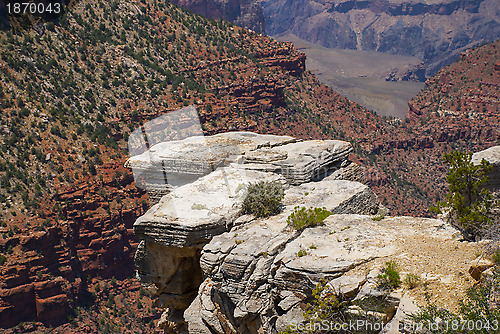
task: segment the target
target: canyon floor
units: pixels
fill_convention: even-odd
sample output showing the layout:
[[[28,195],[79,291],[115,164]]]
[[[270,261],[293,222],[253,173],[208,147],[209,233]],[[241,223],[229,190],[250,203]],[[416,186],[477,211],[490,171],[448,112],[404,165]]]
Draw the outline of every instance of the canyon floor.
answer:
[[[423,82],[399,81],[388,81],[384,80],[396,70],[418,65],[422,61],[416,57],[401,56],[372,51],[365,51],[327,48],[323,46],[306,41],[294,35],[289,34],[284,36],[275,36],[274,38],[280,41],[291,41],[297,49],[307,55],[306,62],[306,68],[318,77],[320,81],[351,100],[356,102],[368,109],[374,110],[378,114],[384,116],[391,116],[404,119],[408,113],[408,102],[415,97],[424,86]]]

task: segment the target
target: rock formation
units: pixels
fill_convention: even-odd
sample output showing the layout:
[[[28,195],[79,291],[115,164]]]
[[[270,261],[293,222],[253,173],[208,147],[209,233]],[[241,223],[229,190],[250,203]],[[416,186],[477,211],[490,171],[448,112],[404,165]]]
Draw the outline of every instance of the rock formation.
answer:
[[[175,172],[179,180],[184,175],[190,176],[192,180],[204,174],[209,174],[192,182],[181,185],[169,185],[165,189],[166,195],[134,224],[134,231],[141,240],[136,256],[136,266],[142,283],[150,286],[150,290],[156,295],[161,306],[177,310],[185,310],[195,296],[202,277],[199,261],[201,249],[214,237],[254,218],[241,215],[241,206],[247,184],[262,181],[278,181],[288,186],[284,203],[289,209],[296,205],[325,207],[332,212],[363,213],[375,213],[378,209],[378,198],[368,187],[358,182],[341,180],[343,170],[349,171],[345,174],[358,179],[363,177],[352,172],[354,170],[363,171],[351,167],[346,158],[352,149],[349,143],[334,140],[320,141],[300,141],[287,136],[259,135],[247,132],[234,132],[205,137],[192,137],[184,140],[161,143],[154,146],[147,152],[129,159],[127,166],[147,171],[151,179]],[[333,173],[330,179],[316,182]],[[168,184],[168,179],[162,182]]]
[[[99,275],[103,278],[126,277],[133,274],[133,256],[138,244],[132,229],[132,224],[143,211],[143,207],[137,204],[142,200],[146,203],[147,195],[133,184],[133,175],[119,163],[109,163],[99,168],[99,174],[103,176],[100,182],[80,182],[69,188],[61,189],[58,195],[60,213],[66,220],[57,226],[49,218],[45,219],[42,228],[32,228],[28,231],[16,234],[11,237],[0,239],[0,252],[9,256],[9,262],[0,267],[0,327],[13,326],[22,321],[39,321],[49,324],[57,324],[66,319],[70,309],[79,301],[83,302],[89,283],[86,279]],[[125,200],[118,205],[113,199],[127,197],[136,200],[131,203]],[[52,212],[46,212],[47,217],[51,216]]]
[[[263,12],[260,4],[253,0],[233,0],[229,1],[213,0],[174,0],[173,3],[208,18],[217,19],[225,19],[245,28],[250,29],[258,33],[265,33],[265,25]]]
[[[438,1],[407,0],[399,1],[388,0],[378,1],[369,0],[365,1],[341,0],[313,1],[309,0],[288,1],[262,0],[262,4],[266,18],[266,27],[269,35],[285,35],[291,33],[303,39],[333,48],[368,50],[404,55],[417,56],[423,60],[427,78],[442,67],[458,57],[459,52],[483,42],[497,40],[500,35],[500,14],[497,0],[465,1],[442,0]],[[417,67],[413,73],[401,75],[407,79],[413,78],[422,79],[421,68]]]
[[[391,311],[380,314],[380,318],[386,317],[397,308],[401,295],[394,294],[392,301],[383,301],[385,294],[377,289],[375,269],[370,275],[360,274],[357,268],[376,259],[398,256],[404,251],[400,244],[415,238],[429,242],[452,241],[459,235],[456,230],[439,220],[406,217],[394,217],[376,221],[368,216],[350,214],[334,215],[327,218],[322,226],[307,229],[300,233],[286,225],[286,218],[290,211],[269,219],[253,221],[214,238],[203,249],[200,263],[206,278],[201,286],[197,297],[185,314],[190,333],[205,333],[211,330],[218,333],[225,333],[221,328],[232,328],[231,333],[274,333],[293,323],[292,319],[300,319],[303,311],[300,304],[308,301],[316,284],[325,279],[332,285],[342,289],[345,298],[355,299],[364,311],[380,311],[380,303],[389,303]],[[379,301],[370,305],[369,300],[374,298]]]
[[[166,310],[159,325],[177,332],[202,333],[276,333],[302,317],[304,303],[310,301],[312,290],[321,279],[329,280],[329,284],[357,303],[351,312],[358,312],[356,308],[375,313],[380,321],[393,318],[401,299],[411,306],[413,300],[398,290],[388,298],[376,285],[377,271],[383,259],[402,256],[422,243],[432,243],[446,249],[453,247],[469,248],[458,243],[459,232],[441,220],[403,217],[373,219],[370,215],[385,211],[370,187],[352,180],[363,180],[363,170],[347,160],[351,147],[347,142],[328,140],[299,141],[291,137],[264,135],[246,132],[235,132],[158,144],[142,155],[130,158],[128,164],[160,175],[176,161],[183,161],[187,175],[193,175],[188,167],[190,160],[200,171],[191,182],[171,187],[157,204],[135,222],[133,231],[141,240],[135,259],[138,277],[156,299],[156,304]],[[259,181],[275,181],[284,185],[285,193],[280,214],[267,218],[258,218],[241,212],[246,186]],[[321,226],[298,231],[287,224],[287,218],[296,206],[327,208],[332,213]],[[374,298],[388,307],[385,314],[370,303]],[[403,307],[393,321],[404,321]]]
[[[206,137],[198,136],[182,140],[159,143],[143,154],[132,157],[126,162],[126,166],[133,169],[136,175],[140,175],[142,181],[137,181],[146,188],[163,189],[165,193],[173,186],[185,184],[213,171],[218,167],[227,166],[233,163],[239,163],[245,170],[269,171],[281,174],[292,184],[299,184],[321,178],[339,168],[341,163],[345,160],[352,149],[348,143],[337,141],[315,141],[301,142],[291,137],[285,136],[259,135],[249,132],[232,132]]]
[[[487,178],[488,176],[487,182],[483,186],[493,192],[500,192],[500,146],[494,146],[479,152],[474,153],[472,157],[472,162],[476,165],[480,165],[482,158],[489,162],[492,166],[492,170],[488,173]]]

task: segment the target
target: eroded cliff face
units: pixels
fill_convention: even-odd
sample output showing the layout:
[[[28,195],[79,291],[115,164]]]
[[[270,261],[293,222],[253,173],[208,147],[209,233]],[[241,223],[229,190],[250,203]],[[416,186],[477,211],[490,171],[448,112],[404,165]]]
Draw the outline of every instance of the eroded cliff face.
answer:
[[[347,160],[352,148],[348,142],[329,140],[299,141],[289,136],[259,135],[248,132],[230,132],[204,138],[200,137],[154,145],[147,153],[130,158],[126,165],[150,171],[147,175],[161,174],[190,161],[207,174],[189,183],[168,189],[166,195],[134,223],[134,232],[141,240],[135,259],[138,278],[156,300],[156,305],[165,309],[159,325],[173,333],[276,333],[302,321],[304,306],[311,301],[313,288],[324,278],[333,289],[354,303],[348,312],[360,315],[370,313],[379,323],[391,321],[393,326],[407,320],[407,313],[417,309],[417,302],[423,291],[412,295],[399,289],[389,295],[377,285],[377,276],[386,261],[395,258],[407,274],[412,273],[428,281],[431,291],[440,291],[453,281],[453,292],[439,294],[445,306],[454,305],[457,291],[464,291],[469,284],[460,272],[464,272],[477,251],[476,245],[460,242],[460,233],[442,220],[407,217],[382,217],[385,210],[371,189],[360,181],[365,181],[363,168]],[[261,181],[281,182],[285,189],[281,213],[268,218],[258,218],[241,212],[246,186]],[[287,218],[297,206],[325,208],[332,212],[323,225],[298,231],[287,224]],[[203,168],[203,163],[214,168]]]
[[[355,1],[329,0],[321,1],[299,0],[283,0],[277,1],[261,0],[266,18],[267,32],[271,35],[284,35],[290,33],[309,41],[333,48],[369,50],[401,55],[416,56],[424,60],[425,73],[428,77],[455,59],[460,51],[486,41],[494,41],[500,37],[500,10],[496,0],[467,1],[439,1],[429,2],[416,0],[408,1]],[[417,72],[422,69],[415,68],[415,75],[408,75],[406,79],[424,79]]]
[[[263,12],[261,6],[254,0],[232,0],[228,1],[214,0],[174,0],[173,3],[208,18],[217,19],[224,19],[232,22],[239,26],[252,30],[258,33],[265,33],[265,25]]]
[[[198,167],[207,174],[190,183],[166,189],[167,194],[134,224],[134,232],[141,240],[136,256],[136,269],[141,282],[156,297],[158,305],[166,309],[162,326],[179,331],[187,329],[182,315],[198,294],[198,289],[203,280],[202,268],[200,262],[202,249],[213,237],[255,220],[252,216],[242,215],[241,208],[248,184],[263,181],[274,181],[282,183],[287,188],[284,204],[288,213],[296,204],[311,207],[325,207],[333,213],[375,213],[379,208],[378,198],[367,186],[354,180],[363,180],[363,172],[359,166],[349,162],[347,158],[352,149],[348,142],[329,140],[300,141],[288,136],[260,135],[248,132],[231,132],[204,138],[200,137],[158,144],[143,154],[129,159],[127,166],[144,169],[155,181],[155,174],[172,173],[171,167],[175,165],[177,174],[183,174],[182,166],[186,166],[185,172],[190,174],[189,163]]]
[[[21,321],[39,321],[49,324],[59,324],[70,315],[70,309],[79,303],[85,303],[88,297],[89,279],[98,275],[104,278],[123,278],[133,275],[133,256],[138,243],[133,233],[132,226],[137,217],[141,215],[147,205],[147,194],[135,186],[132,174],[119,163],[107,163],[99,169],[100,180],[86,180],[64,189],[60,189],[57,196],[58,204],[53,206],[53,210],[47,209],[43,214],[47,217],[39,228],[32,228],[25,232],[0,240],[0,251],[9,256],[9,262],[1,267],[0,296],[0,323],[2,327],[12,326]],[[64,220],[59,224],[55,225],[52,217],[57,214]],[[6,228],[2,227],[0,231],[5,233]]]

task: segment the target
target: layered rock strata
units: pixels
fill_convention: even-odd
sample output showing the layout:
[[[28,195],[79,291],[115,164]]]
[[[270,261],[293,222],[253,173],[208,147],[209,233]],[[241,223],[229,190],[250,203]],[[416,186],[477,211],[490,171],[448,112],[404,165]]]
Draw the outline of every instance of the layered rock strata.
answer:
[[[102,177],[99,181],[81,181],[67,188],[58,188],[59,192],[56,198],[66,221],[56,225],[51,220],[58,212],[50,209],[43,213],[47,218],[41,228],[34,228],[35,224],[26,231],[21,231],[8,238],[0,238],[0,253],[8,256],[10,261],[0,266],[0,327],[11,327],[21,322],[37,321],[49,325],[56,325],[66,320],[71,309],[86,301],[89,285],[87,278],[98,277],[106,279],[113,277],[120,279],[133,275],[133,262],[134,254],[138,242],[134,235],[132,226],[135,221],[145,210],[147,195],[135,186],[132,175],[119,162],[105,164],[97,169]],[[6,233],[6,227],[0,227],[0,233]],[[112,201],[117,198],[124,199],[118,203]]]
[[[460,235],[454,228],[440,220],[408,217],[392,217],[377,221],[366,215],[347,214],[330,216],[324,221],[324,225],[306,229],[300,233],[286,225],[286,217],[290,212],[285,210],[282,214],[268,219],[259,219],[215,237],[203,249],[200,263],[206,278],[200,287],[198,295],[185,314],[190,333],[274,333],[302,320],[302,305],[310,300],[312,290],[322,279],[326,279],[335,291],[354,301],[353,312],[359,309],[364,312],[371,312],[381,321],[389,319],[395,314],[402,297],[402,290],[389,294],[378,287],[377,280],[378,269],[376,265],[367,275],[358,270],[363,264],[372,263],[378,258],[388,258],[400,256],[404,251],[402,245],[413,238],[425,243],[455,242]]]
[[[290,184],[298,184],[319,179],[338,169],[341,163],[346,160],[352,149],[349,143],[334,140],[301,142],[292,137],[286,136],[260,135],[250,132],[229,132],[206,137],[198,136],[156,144],[147,151],[139,155],[132,157],[126,162],[126,166],[133,169],[136,176],[136,183],[142,185],[147,189],[161,190],[165,195],[174,187],[192,182],[201,176],[206,175],[218,168],[235,163],[244,169],[271,172],[282,174]]]
[[[215,0],[175,0],[171,2],[208,18],[217,19],[224,19],[232,22],[242,27],[254,30],[258,33],[265,33],[265,25],[263,12],[261,7],[255,0],[231,0],[227,1]]]
[[[230,230],[236,226],[245,225],[254,220],[254,216],[242,215],[241,208],[248,184],[263,181],[282,183],[287,190],[283,200],[284,212],[290,213],[296,205],[311,207],[324,207],[335,213],[375,213],[379,208],[378,197],[365,185],[355,181],[341,180],[343,174],[352,179],[363,179],[362,170],[346,160],[351,149],[350,143],[330,140],[299,141],[291,137],[263,135],[244,132],[236,132],[205,137],[197,137],[179,141],[164,143],[153,146],[147,154],[131,158],[128,166],[139,166],[154,175],[154,168],[161,167],[160,176],[168,168],[173,169],[171,162],[183,162],[174,166],[185,166],[186,174],[193,172],[190,162],[199,167],[199,174],[214,171],[190,183],[175,187],[134,223],[134,232],[141,240],[136,255],[137,272],[141,281],[157,298],[157,304],[169,310],[170,314],[186,309],[194,298],[203,279],[199,261],[202,248],[214,237]]]
[[[195,138],[157,146],[153,152],[157,157],[201,161],[207,161],[207,147],[219,147],[211,157],[216,170],[190,183],[175,187],[134,224],[134,232],[141,240],[135,259],[138,277],[156,299],[156,304],[166,309],[159,324],[175,333],[275,333],[303,320],[304,307],[312,298],[312,290],[323,279],[352,304],[348,311],[354,314],[367,315],[381,323],[405,323],[408,311],[414,309],[413,299],[399,290],[389,293],[380,288],[377,277],[384,262],[397,257],[402,262],[421,263],[422,277],[433,279],[442,276],[432,273],[444,268],[442,282],[450,282],[449,273],[463,271],[468,261],[450,259],[447,263],[441,263],[451,249],[462,254],[474,254],[474,249],[466,243],[460,243],[461,233],[442,220],[406,217],[384,217],[379,213],[384,210],[373,191],[363,183],[343,179],[363,180],[362,169],[347,160],[350,144],[338,141],[298,141],[293,138],[241,133],[227,133],[205,138]],[[280,182],[285,189],[281,213],[268,218],[259,218],[243,213],[241,209],[248,184],[261,181]],[[287,219],[296,207],[322,207],[333,213],[321,225],[299,231],[289,225]],[[130,162],[146,161],[145,166],[154,166],[144,156],[131,158]],[[432,261],[440,262],[438,269],[432,269]]]
[[[397,75],[401,78],[423,80],[423,73],[428,77],[457,58],[460,52],[468,48],[476,46],[484,41],[495,41],[500,33],[499,7],[496,0],[465,1],[443,0],[436,1],[410,0],[393,1],[389,0],[368,0],[364,1],[342,0],[327,0],[323,1],[307,0],[290,1],[282,0],[262,0],[261,2],[266,18],[266,30],[271,35],[282,35],[292,34],[309,41],[331,48],[367,50],[403,55],[418,56],[425,64],[409,70],[409,74]]]

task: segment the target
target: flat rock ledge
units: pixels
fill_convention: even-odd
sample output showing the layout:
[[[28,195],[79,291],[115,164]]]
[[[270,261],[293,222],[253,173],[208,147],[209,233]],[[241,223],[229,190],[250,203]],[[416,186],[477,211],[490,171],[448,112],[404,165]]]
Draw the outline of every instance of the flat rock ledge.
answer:
[[[195,298],[204,278],[200,264],[201,251],[213,238],[239,226],[245,226],[255,221],[255,217],[243,214],[241,208],[248,185],[259,181],[278,182],[284,186],[285,194],[282,213],[272,219],[280,219],[275,226],[281,226],[295,206],[324,207],[334,213],[374,214],[381,208],[378,198],[368,186],[352,180],[364,180],[364,174],[362,168],[346,160],[352,149],[349,143],[332,140],[299,141],[287,136],[258,135],[249,132],[235,132],[206,137],[193,137],[180,141],[157,144],[142,155],[130,158],[126,165],[134,169],[134,174],[146,176],[147,182],[162,184],[169,188],[165,195],[134,223],[134,233],[141,239],[135,259],[138,278],[156,299],[156,304],[167,309],[162,324],[166,327],[174,327],[179,333],[186,327],[182,314]],[[172,185],[164,184],[175,178],[187,181]]]
[[[407,295],[403,300],[403,292],[398,290],[390,294],[378,288],[376,278],[380,268],[374,266],[368,274],[363,274],[357,270],[360,266],[381,258],[390,259],[402,254],[401,244],[407,239],[420,239],[424,242],[459,242],[460,233],[445,222],[435,219],[404,217],[391,217],[376,221],[372,216],[352,214],[334,214],[327,218],[322,226],[308,228],[300,233],[286,224],[287,212],[267,219],[260,219],[234,228],[230,231],[215,237],[203,248],[200,262],[205,278],[198,291],[198,295],[184,314],[190,333],[276,333],[295,323],[302,321],[303,304],[311,300],[312,290],[322,279],[326,279],[332,288],[348,298],[356,301],[353,312],[371,313],[383,321],[391,319],[397,312],[400,301],[404,302],[401,306],[413,303]],[[401,309],[394,321],[403,321]],[[381,313],[380,309],[387,310]]]
[[[136,180],[136,184],[152,193],[166,194],[177,186],[186,184],[212,172],[217,168],[236,163],[247,169],[251,170],[277,173],[283,175],[288,183],[295,185],[320,179],[340,168],[340,164],[345,161],[352,150],[350,143],[336,140],[317,140],[301,141],[289,136],[263,135],[250,132],[229,132],[210,136],[195,136],[180,140],[158,143],[140,155],[134,156],[128,159],[125,166],[133,170]],[[358,172],[353,178],[360,177]]]

